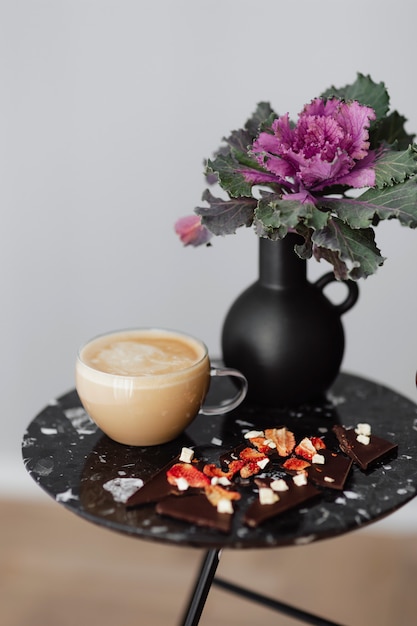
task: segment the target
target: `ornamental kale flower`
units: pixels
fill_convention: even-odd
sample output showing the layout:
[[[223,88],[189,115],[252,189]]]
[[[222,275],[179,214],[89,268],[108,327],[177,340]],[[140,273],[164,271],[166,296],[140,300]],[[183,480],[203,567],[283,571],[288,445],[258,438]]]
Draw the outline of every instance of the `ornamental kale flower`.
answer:
[[[369,122],[375,119],[375,113],[372,108],[361,105],[355,101],[347,103],[335,98],[328,100],[317,98],[304,107],[296,126],[291,125],[288,114],[274,120],[271,127],[272,132],[261,132],[253,144],[252,151],[257,161],[268,173],[242,170],[245,180],[254,184],[273,183],[279,184],[284,192],[297,195],[287,196],[293,200],[297,198],[307,200],[314,203],[314,193],[334,184],[348,185],[355,188],[372,187],[375,183],[375,172],[373,168],[375,153],[369,151]]]
[[[207,163],[206,170],[207,182],[216,181],[228,197],[215,197],[208,188],[202,196],[206,204],[195,209],[198,220],[192,221],[193,229],[184,235],[180,221],[176,228],[185,245],[207,243],[210,235],[234,234],[240,226],[253,227],[256,235],[274,240],[282,239],[290,232],[299,234],[303,243],[294,249],[301,258],[324,259],[332,265],[336,279],[358,279],[373,274],[384,261],[376,245],[374,229],[381,220],[397,218],[403,226],[417,227],[417,146],[414,142],[414,135],[408,135],[404,127],[406,119],[396,111],[389,112],[389,95],[383,83],[376,84],[369,76],[358,74],[355,83],[339,89],[332,87],[304,107],[294,124],[287,114],[278,116],[268,103],[261,103],[243,128],[232,132],[223,145]]]

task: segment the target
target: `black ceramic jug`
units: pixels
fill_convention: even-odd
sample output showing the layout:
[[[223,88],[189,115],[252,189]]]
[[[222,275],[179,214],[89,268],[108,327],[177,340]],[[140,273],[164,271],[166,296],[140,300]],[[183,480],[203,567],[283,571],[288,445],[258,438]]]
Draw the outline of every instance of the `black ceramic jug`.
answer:
[[[333,304],[323,293],[324,287],[335,279],[333,272],[326,274],[313,284],[307,280],[307,263],[295,253],[294,246],[301,241],[296,234],[289,234],[283,239],[275,242],[262,237],[259,242],[259,279],[238,297],[227,314],[222,330],[222,348],[224,361],[227,366],[240,369],[245,375],[249,382],[248,401],[272,407],[301,404],[323,400],[327,391],[339,373],[344,351],[345,343],[341,315],[350,309],[357,301],[359,293],[357,284],[353,281],[345,281],[349,293],[341,304]]]

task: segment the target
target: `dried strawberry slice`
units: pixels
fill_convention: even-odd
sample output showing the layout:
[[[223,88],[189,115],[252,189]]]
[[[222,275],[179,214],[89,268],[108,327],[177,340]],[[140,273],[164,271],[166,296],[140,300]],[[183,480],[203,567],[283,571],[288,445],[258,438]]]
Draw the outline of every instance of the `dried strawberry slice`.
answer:
[[[240,459],[239,460],[235,460],[230,462],[229,467],[229,472],[227,473],[230,473],[229,479],[230,479],[244,468],[246,464],[246,462]]]
[[[284,462],[282,466],[285,470],[287,470],[291,472],[299,472],[303,471],[311,465],[308,461],[302,459],[294,458],[296,457],[291,457]]]
[[[264,454],[271,454],[275,448],[273,448],[266,443],[264,442],[270,441],[264,437],[253,437],[255,438],[250,438],[249,440],[254,447],[260,452]]]
[[[316,453],[316,449],[312,442],[309,438],[306,437],[296,446],[294,451],[296,455],[301,457],[310,461]]]
[[[240,470],[240,476],[243,478],[247,478],[260,472],[262,468],[262,461],[268,460],[268,457],[264,454],[252,448],[245,448],[239,453],[240,460],[244,461],[244,465]]]
[[[240,500],[241,496],[239,492],[226,489],[218,485],[209,485],[205,487],[205,493],[208,499],[213,506],[217,506],[220,500],[226,499],[231,501]]]
[[[209,463],[211,464],[206,464],[203,468],[203,473],[210,478],[216,477],[217,478],[226,478],[230,479],[232,475],[230,471],[225,472],[219,467],[213,463]]]
[[[192,464],[188,463],[177,463],[167,470],[167,479],[170,484],[176,486],[179,479],[185,479],[190,487],[198,488],[202,488],[211,483],[210,480],[205,474]]]
[[[261,468],[257,462],[250,461],[250,462],[245,463],[243,467],[240,470],[240,476],[245,479],[257,474],[261,471]]]
[[[247,447],[242,450],[239,455],[239,458],[247,462],[256,462],[261,461],[267,458],[265,454],[258,451],[252,448]]]
[[[282,457],[286,457],[290,455],[294,449],[295,445],[295,438],[294,434],[285,427],[280,428],[274,428],[265,430],[265,434],[266,438],[272,440],[275,444],[278,455]]]
[[[323,440],[320,437],[314,436],[310,438],[311,441],[316,450],[317,451],[322,449],[326,449],[326,445]]]

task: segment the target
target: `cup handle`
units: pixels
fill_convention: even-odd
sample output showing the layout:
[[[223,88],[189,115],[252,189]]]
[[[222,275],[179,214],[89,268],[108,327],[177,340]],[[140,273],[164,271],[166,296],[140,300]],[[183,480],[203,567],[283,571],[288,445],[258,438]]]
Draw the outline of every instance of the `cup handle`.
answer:
[[[231,368],[216,368],[212,367],[209,374],[213,377],[226,376],[232,377],[237,379],[240,387],[237,393],[234,397],[223,400],[219,405],[203,406],[201,407],[199,412],[204,415],[222,415],[231,411],[240,405],[245,398],[248,390],[248,383],[246,377],[238,370]]]

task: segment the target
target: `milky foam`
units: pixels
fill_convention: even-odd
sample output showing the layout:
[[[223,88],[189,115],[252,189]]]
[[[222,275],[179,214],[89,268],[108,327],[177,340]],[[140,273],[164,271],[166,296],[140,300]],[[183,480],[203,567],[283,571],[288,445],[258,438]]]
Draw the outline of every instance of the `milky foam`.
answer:
[[[186,341],[177,339],[173,337],[137,337],[129,335],[122,337],[111,337],[106,340],[94,342],[83,351],[82,358],[87,365],[101,371],[112,374],[128,376],[146,376],[162,374],[187,368],[198,361],[198,355],[195,348]]]
[[[109,372],[124,375],[133,375],[154,374],[165,370],[167,365],[167,357],[164,351],[153,346],[131,341],[123,341],[121,342],[115,342],[110,346],[98,352],[96,357],[91,360],[93,365],[99,369],[104,369]]]

